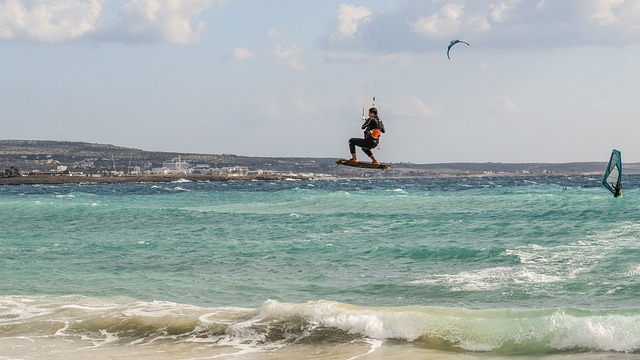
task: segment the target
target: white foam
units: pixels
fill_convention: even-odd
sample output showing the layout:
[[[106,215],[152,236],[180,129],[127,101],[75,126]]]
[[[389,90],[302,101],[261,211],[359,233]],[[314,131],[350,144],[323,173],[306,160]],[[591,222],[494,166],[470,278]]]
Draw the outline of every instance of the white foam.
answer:
[[[585,349],[591,349],[601,351],[632,352],[640,350],[640,337],[638,337],[637,331],[640,327],[640,317],[636,316],[625,316],[616,314],[599,316],[579,317],[568,315],[561,313],[554,315],[553,325],[556,328],[551,330],[556,332],[560,331],[562,336],[556,336],[553,346],[560,350],[580,348]]]
[[[633,266],[632,266],[626,275],[630,277],[635,277],[640,276],[640,264],[637,265]]]
[[[360,358],[369,355],[373,353],[381,347],[383,343],[383,341],[370,339],[366,341],[370,344],[370,348],[369,349],[366,353],[357,355],[347,359],[348,360],[352,360]]]
[[[56,312],[57,308],[54,306],[39,306],[41,300],[37,298],[28,298],[11,296],[0,297],[0,324],[6,324],[23,323],[33,319],[50,315]]]
[[[390,190],[390,191],[404,195],[408,195],[408,192],[406,190],[399,188],[395,188],[397,189]]]
[[[494,290],[511,283],[520,278],[519,274],[510,268],[504,267],[496,267],[494,268],[489,268],[472,271],[465,271],[454,274],[439,274],[429,275],[429,277],[409,282],[409,284],[448,284],[453,286],[452,290],[463,291],[481,291]],[[533,278],[534,276],[530,274],[529,277]]]

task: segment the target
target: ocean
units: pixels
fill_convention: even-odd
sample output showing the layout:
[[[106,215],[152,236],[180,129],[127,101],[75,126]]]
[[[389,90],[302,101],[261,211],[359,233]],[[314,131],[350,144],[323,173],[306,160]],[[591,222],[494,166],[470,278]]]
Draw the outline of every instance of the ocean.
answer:
[[[640,176],[624,176],[623,198],[616,199],[600,184],[601,178],[589,176],[429,178],[377,178],[294,181],[244,181],[0,186],[0,359],[362,359],[640,359]]]

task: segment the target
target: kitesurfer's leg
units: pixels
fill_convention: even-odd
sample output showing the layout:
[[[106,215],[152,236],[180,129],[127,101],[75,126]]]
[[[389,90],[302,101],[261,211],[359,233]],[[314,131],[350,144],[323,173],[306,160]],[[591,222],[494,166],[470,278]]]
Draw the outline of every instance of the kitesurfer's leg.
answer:
[[[349,141],[349,148],[351,156],[351,161],[357,161],[356,152],[356,146],[362,146],[361,143],[365,139],[355,138],[351,138]]]
[[[357,161],[356,154],[356,146],[361,147],[364,153],[371,158],[373,164],[378,164],[378,162],[373,155],[371,149],[376,146],[376,143],[366,139],[358,138],[351,138],[349,141],[350,152],[352,156],[351,161]]]
[[[368,156],[369,156],[372,161],[373,164],[379,164],[375,157],[374,156],[370,148],[366,147],[363,147],[362,149],[364,153]]]

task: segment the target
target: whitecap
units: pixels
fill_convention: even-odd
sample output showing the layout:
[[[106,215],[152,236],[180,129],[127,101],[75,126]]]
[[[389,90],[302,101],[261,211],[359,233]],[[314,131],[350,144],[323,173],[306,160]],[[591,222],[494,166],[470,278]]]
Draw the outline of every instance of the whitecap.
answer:
[[[185,179],[183,179],[185,178],[181,178],[172,182],[173,183],[189,183],[193,181]]]

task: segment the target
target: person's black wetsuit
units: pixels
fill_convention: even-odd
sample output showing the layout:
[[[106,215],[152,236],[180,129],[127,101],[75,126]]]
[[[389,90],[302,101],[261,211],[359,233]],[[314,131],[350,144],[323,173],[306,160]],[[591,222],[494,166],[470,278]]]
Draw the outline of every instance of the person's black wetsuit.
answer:
[[[379,145],[379,139],[376,139],[371,136],[371,132],[376,129],[378,129],[383,133],[385,132],[384,127],[377,116],[370,116],[361,127],[364,131],[364,138],[351,138],[349,141],[350,154],[355,154],[356,151],[355,146],[361,147],[363,152],[370,157],[372,156],[372,149]]]
[[[622,196],[621,187],[622,189],[622,183],[620,186],[616,186],[614,187],[615,191],[614,196],[615,197],[617,198]]]

